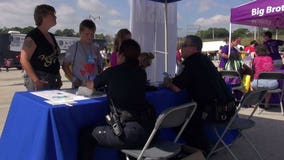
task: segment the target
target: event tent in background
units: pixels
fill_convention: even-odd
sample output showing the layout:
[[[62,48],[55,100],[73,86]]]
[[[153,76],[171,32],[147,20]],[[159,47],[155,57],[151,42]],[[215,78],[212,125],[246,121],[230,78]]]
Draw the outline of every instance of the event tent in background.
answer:
[[[254,26],[267,28],[274,29],[279,29],[284,28],[284,0],[256,0],[251,2],[243,4],[237,7],[231,8],[231,13],[229,35],[229,41],[231,41],[232,25],[232,24],[236,24]],[[230,51],[229,49],[229,53],[230,55]]]
[[[209,42],[203,42],[202,52],[217,52],[219,50],[220,46],[222,46],[226,45],[225,41],[211,41]]]
[[[167,68],[167,72],[174,76],[176,61],[175,55],[177,47],[176,45],[177,37],[177,3],[172,3],[166,4],[167,7],[165,8],[165,3],[156,2],[151,0],[132,0],[130,4],[130,29],[132,33],[132,37],[140,43],[142,51],[155,53],[155,58],[151,66],[146,69],[148,78],[151,82],[160,81],[164,78],[162,74]],[[167,21],[165,24],[165,17],[167,17]],[[164,12],[166,8],[167,12]]]
[[[267,28],[276,29],[284,28],[284,0],[256,0],[231,9],[231,23],[235,24],[239,24],[253,26],[263,27]]]

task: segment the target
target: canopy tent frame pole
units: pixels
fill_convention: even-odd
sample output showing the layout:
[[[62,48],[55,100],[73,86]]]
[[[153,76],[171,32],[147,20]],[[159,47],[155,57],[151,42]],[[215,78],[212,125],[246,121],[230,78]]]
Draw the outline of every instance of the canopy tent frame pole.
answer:
[[[231,37],[232,31],[232,24],[230,21],[229,28],[229,35],[228,48],[228,56],[230,56],[231,50],[231,43],[232,35]]]
[[[257,39],[256,34],[257,28],[258,27],[254,26],[254,40],[256,40]]]
[[[157,50],[157,25],[158,27],[157,22],[157,16],[156,7],[157,7],[155,4],[154,17],[154,51],[156,55],[157,51],[156,53]],[[156,63],[154,63],[154,79],[157,80],[157,73],[156,75],[157,69],[157,56],[155,56],[155,59]]]
[[[164,30],[165,34],[165,72],[168,72],[168,5],[167,0],[165,0],[165,17],[164,15],[165,21],[165,25],[164,23],[165,27],[165,32]]]

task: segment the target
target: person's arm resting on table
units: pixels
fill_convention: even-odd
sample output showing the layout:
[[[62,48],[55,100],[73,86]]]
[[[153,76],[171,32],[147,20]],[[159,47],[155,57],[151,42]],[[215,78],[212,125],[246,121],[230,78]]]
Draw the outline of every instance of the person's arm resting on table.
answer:
[[[164,85],[169,88],[175,92],[179,92],[182,90],[174,84],[173,84],[171,79],[169,78],[165,78],[164,81]]]

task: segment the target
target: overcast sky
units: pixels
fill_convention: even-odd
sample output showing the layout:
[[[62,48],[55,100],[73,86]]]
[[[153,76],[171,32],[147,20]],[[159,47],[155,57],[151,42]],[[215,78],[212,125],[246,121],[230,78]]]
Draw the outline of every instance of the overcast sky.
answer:
[[[121,28],[129,28],[129,19],[130,11],[129,0],[0,0],[0,28],[7,27],[13,27],[17,26],[19,27],[34,26],[33,14],[35,6],[43,3],[52,5],[56,8],[57,24],[50,32],[60,29],[71,28],[78,32],[78,25],[82,20],[91,16],[96,19],[95,21],[97,25],[97,33],[101,33],[113,35],[115,33]],[[209,27],[223,27],[228,28],[231,8],[248,2],[252,0],[184,0],[177,2],[178,8],[177,18],[178,20],[178,30],[179,34],[183,34],[196,31],[198,29],[206,29]],[[96,18],[100,15],[100,19]]]

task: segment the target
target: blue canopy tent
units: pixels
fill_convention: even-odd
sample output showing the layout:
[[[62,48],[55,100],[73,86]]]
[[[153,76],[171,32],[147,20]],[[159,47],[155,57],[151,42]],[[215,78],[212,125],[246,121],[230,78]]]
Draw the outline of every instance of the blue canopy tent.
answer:
[[[180,0],[150,0],[153,1],[163,3],[165,4],[165,17],[164,15],[165,22],[164,20],[165,24],[165,30],[164,28],[165,34],[165,52],[164,50],[165,58],[165,72],[168,72],[168,3],[176,2],[178,1],[182,1]]]

